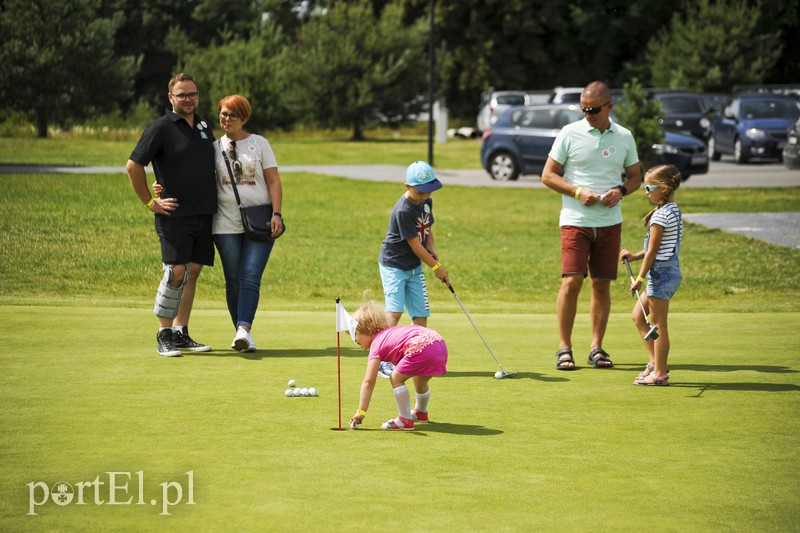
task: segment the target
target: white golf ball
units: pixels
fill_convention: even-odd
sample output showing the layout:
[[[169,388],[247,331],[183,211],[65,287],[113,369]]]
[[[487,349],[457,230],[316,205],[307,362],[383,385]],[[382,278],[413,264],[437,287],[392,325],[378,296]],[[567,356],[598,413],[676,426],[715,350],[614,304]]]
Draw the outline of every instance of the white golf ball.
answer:
[[[289,397],[293,397],[293,393],[292,389],[286,389],[285,394],[285,396]]]
[[[293,396],[295,396],[296,397],[301,395],[301,389],[299,388],[294,388],[292,392],[293,392]]]
[[[495,378],[499,379],[502,378],[503,375],[501,371],[497,371],[495,374]]]
[[[290,379],[288,382],[288,386],[293,388],[294,387],[296,386],[296,381],[294,379]]]
[[[317,390],[313,387],[312,387],[308,389],[310,396],[317,396],[318,394]]]
[[[310,394],[309,389],[304,387],[300,391],[302,396],[310,396]]]
[[[349,425],[351,429],[357,429],[359,428],[359,424],[355,423],[356,422],[351,422]]]

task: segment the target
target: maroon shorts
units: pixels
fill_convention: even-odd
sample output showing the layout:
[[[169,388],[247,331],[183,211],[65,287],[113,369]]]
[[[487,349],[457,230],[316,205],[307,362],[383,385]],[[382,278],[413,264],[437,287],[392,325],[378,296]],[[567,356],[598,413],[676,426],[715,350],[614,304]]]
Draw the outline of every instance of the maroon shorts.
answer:
[[[561,228],[562,275],[581,274],[585,277],[590,274],[592,278],[611,280],[616,280],[617,276],[621,238],[621,224],[597,228],[586,227],[562,226]]]

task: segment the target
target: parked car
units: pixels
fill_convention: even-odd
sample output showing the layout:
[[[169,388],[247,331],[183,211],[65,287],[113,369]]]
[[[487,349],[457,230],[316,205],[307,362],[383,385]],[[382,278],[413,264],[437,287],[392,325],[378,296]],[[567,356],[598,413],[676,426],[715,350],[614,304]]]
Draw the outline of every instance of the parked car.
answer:
[[[523,91],[492,91],[484,93],[481,107],[477,116],[477,128],[482,132],[489,128],[497,119],[502,112],[513,106],[520,106],[528,104],[527,93]]]
[[[481,150],[481,158],[483,166],[493,179],[504,181],[518,179],[519,174],[541,174],[551,147],[562,126],[583,118],[578,105],[548,105],[516,107],[505,112],[490,129],[484,132]]]
[[[707,115],[707,111],[699,94],[690,92],[663,92],[652,95],[660,102],[663,113],[661,123],[666,131],[693,136],[707,142],[710,136],[711,123]]]
[[[700,96],[707,111],[711,114],[718,114],[722,112],[727,103],[731,99],[730,95],[722,93],[701,93]]]
[[[558,103],[574,103],[578,104],[580,101],[580,96],[583,91],[583,87],[564,87],[558,86],[553,89],[550,94],[549,103],[557,104]]]
[[[800,117],[790,129],[788,133],[788,138],[783,150],[783,161],[786,168],[792,169],[796,169],[800,168]]]
[[[738,165],[754,159],[765,160],[780,160],[788,137],[788,130],[800,115],[800,102],[791,97],[761,93],[736,95],[725,109],[723,115],[715,118],[712,137],[709,141],[709,154],[713,160],[719,160],[723,154],[732,154]]]
[[[512,108],[499,117],[495,124],[484,133],[481,149],[481,161],[483,166],[493,179],[502,181],[518,179],[519,175],[534,174],[541,174],[553,143],[561,128],[565,125],[583,118],[579,106],[572,104],[549,104],[545,105]],[[684,180],[695,174],[703,174],[708,172],[709,161],[705,144],[694,137],[667,132],[665,142],[655,147],[660,163],[675,165],[681,172]]]

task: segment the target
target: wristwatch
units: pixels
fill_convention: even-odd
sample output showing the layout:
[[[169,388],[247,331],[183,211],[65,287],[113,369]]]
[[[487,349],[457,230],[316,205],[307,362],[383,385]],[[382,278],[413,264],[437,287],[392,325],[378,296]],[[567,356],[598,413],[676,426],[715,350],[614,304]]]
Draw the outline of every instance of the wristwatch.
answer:
[[[620,184],[614,188],[619,190],[622,194],[623,197],[627,195],[628,191],[626,187],[625,186]]]
[[[277,217],[282,218],[282,213],[280,212],[273,212],[272,216],[279,216]]]

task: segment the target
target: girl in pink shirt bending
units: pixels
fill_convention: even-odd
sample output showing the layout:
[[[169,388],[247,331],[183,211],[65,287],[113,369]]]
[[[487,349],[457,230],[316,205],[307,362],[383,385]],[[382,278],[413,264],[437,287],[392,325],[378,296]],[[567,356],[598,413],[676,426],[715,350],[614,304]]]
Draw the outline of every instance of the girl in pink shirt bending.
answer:
[[[398,409],[398,417],[383,423],[381,427],[388,430],[413,430],[415,422],[428,422],[428,408],[431,393],[428,383],[432,377],[446,374],[447,350],[445,342],[437,332],[419,325],[390,326],[385,312],[374,304],[369,303],[361,306],[352,316],[358,323],[354,340],[364,349],[369,351],[366,373],[361,387],[359,405],[350,422],[351,427],[358,427],[365,417],[376,381],[381,362],[388,361],[395,366],[390,378]],[[412,377],[416,394],[415,409],[410,409],[410,393],[404,382]]]

